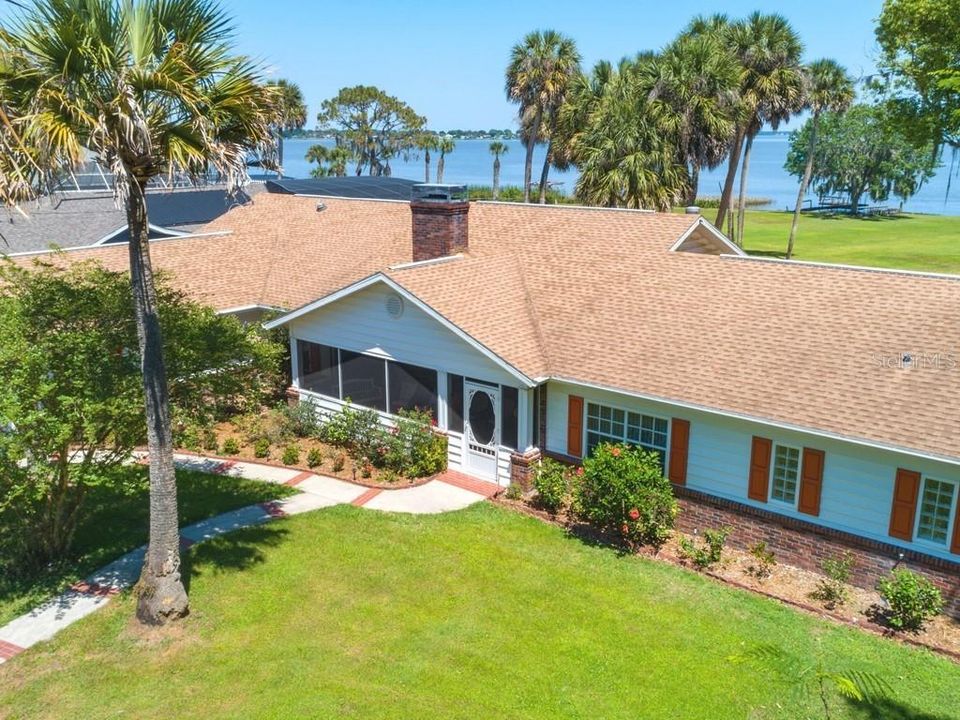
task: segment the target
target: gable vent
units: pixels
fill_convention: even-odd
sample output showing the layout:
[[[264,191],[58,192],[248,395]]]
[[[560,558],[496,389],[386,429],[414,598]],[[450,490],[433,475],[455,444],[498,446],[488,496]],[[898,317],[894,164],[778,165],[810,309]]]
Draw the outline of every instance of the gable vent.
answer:
[[[404,310],[404,300],[398,295],[395,294],[390,296],[386,300],[385,305],[388,315],[393,318],[396,319],[400,318],[403,314]]]

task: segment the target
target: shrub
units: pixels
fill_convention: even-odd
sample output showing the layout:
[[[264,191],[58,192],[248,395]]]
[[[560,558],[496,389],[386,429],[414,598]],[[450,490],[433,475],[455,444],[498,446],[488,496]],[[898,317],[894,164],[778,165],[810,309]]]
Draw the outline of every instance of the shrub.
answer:
[[[232,437],[225,439],[222,448],[222,453],[225,455],[237,455],[240,451],[240,446],[237,439]]]
[[[659,549],[669,536],[679,510],[668,480],[662,476],[658,454],[625,445],[601,444],[584,463],[576,489],[577,509],[584,519],[602,528],[619,533],[630,548],[648,544]]]
[[[372,463],[368,459],[364,458],[361,463],[361,476],[366,479],[370,478],[372,475],[374,467]]]
[[[444,471],[447,465],[447,442],[446,437],[434,431],[430,412],[417,410],[400,410],[396,419],[395,426],[388,431],[384,431],[380,439],[380,445],[371,456],[376,467],[386,468],[410,478],[425,477]]]
[[[314,405],[309,402],[300,402],[294,405],[285,403],[278,406],[278,412],[282,417],[287,431],[296,437],[301,438],[317,436],[321,425]]]
[[[504,494],[504,498],[511,500],[519,500],[523,497],[524,493],[522,486],[518,483],[511,483],[506,490]]]
[[[812,593],[812,597],[820,601],[829,609],[846,603],[849,596],[848,584],[854,563],[854,556],[849,552],[845,552],[841,555],[828,557],[821,563],[821,568],[825,576],[819,580],[816,590]]]
[[[345,448],[355,460],[364,457],[374,457],[385,442],[385,431],[380,422],[379,414],[373,409],[354,408],[348,400],[343,408],[332,416],[320,427],[319,434],[320,438],[334,446]]]
[[[898,630],[919,631],[928,620],[938,615],[942,611],[943,603],[941,592],[928,578],[905,569],[892,571],[888,577],[880,580],[878,587],[881,596],[890,608],[886,619],[890,626]]]
[[[705,570],[721,561],[723,549],[732,529],[727,526],[718,530],[705,530],[703,534],[704,543],[701,547],[696,541],[681,537],[679,543],[681,557],[691,561],[698,570]]]
[[[202,429],[200,437],[203,449],[209,451],[216,452],[218,448],[218,439],[216,433],[213,428],[206,427]]]
[[[385,469],[378,475],[378,480],[384,483],[394,484],[400,481],[401,477],[394,471],[389,469]]]
[[[316,447],[309,449],[307,456],[307,466],[313,468],[322,465],[324,459],[324,455],[322,449]]]
[[[346,457],[344,453],[339,452],[333,456],[332,469],[335,472],[339,472],[343,470],[345,465]]]
[[[290,444],[285,447],[282,453],[281,459],[283,464],[288,465],[297,465],[300,460],[301,451],[299,446],[295,444]]]
[[[771,575],[773,568],[776,564],[775,554],[769,549],[764,541],[760,541],[748,548],[750,555],[754,558],[755,562],[748,567],[748,573],[760,580],[766,579]]]
[[[568,504],[571,484],[570,480],[571,470],[567,466],[546,457],[534,470],[533,484],[537,494],[537,500],[542,507],[552,513],[556,514]]]
[[[265,438],[258,438],[253,445],[254,456],[257,458],[265,458],[269,456],[271,443],[269,439]]]

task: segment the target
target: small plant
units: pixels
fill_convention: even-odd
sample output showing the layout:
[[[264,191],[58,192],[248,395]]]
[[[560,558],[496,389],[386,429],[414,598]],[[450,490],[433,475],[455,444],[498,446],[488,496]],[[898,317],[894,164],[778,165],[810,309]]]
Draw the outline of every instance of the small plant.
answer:
[[[523,487],[518,483],[511,483],[508,487],[504,494],[504,498],[511,500],[518,500],[522,499],[524,492]]]
[[[703,534],[704,542],[702,546],[695,541],[683,537],[679,538],[680,555],[691,562],[699,570],[705,570],[721,561],[724,545],[733,529],[728,527],[724,527],[718,530],[705,530]]]
[[[826,558],[821,564],[821,568],[825,576],[819,580],[817,588],[811,595],[814,599],[821,601],[828,610],[845,604],[849,598],[849,590],[848,585],[854,563],[854,556],[849,552],[844,552],[843,554]]]
[[[200,437],[201,444],[204,450],[212,452],[216,452],[218,448],[218,439],[216,433],[212,428],[206,427],[201,430]]]
[[[763,580],[769,577],[777,563],[773,552],[769,550],[765,541],[759,541],[749,548],[750,555],[754,558],[754,562],[749,565],[748,569],[748,573],[759,580]]]
[[[548,458],[541,461],[541,462],[534,472],[533,485],[537,492],[537,501],[545,509],[555,515],[559,512],[569,503],[570,480],[569,482],[570,469],[556,461]]]
[[[299,438],[304,438],[316,436],[320,428],[320,422],[314,405],[309,402],[300,402],[294,405],[283,404],[278,406],[278,410],[284,421],[286,430]]]
[[[400,481],[401,477],[394,471],[390,469],[386,469],[378,474],[378,480],[384,483],[394,484]]]
[[[371,478],[373,471],[373,465],[368,459],[364,458],[361,463],[361,476],[365,479]]]
[[[317,447],[313,447],[308,452],[306,461],[308,466],[312,468],[322,465],[324,458],[323,450]]]
[[[344,453],[339,452],[334,455],[332,463],[332,470],[335,472],[340,472],[345,468],[346,457]]]
[[[267,458],[270,453],[270,440],[266,438],[260,438],[255,441],[253,446],[254,456],[257,458]]]
[[[905,569],[892,571],[888,577],[881,579],[878,585],[879,593],[889,608],[886,617],[887,624],[897,630],[919,631],[927,622],[942,611],[943,603],[941,592],[928,578]]]
[[[299,464],[301,452],[299,446],[295,444],[290,444],[285,447],[282,453],[281,459],[284,465],[295,465]]]
[[[224,440],[222,447],[222,454],[230,456],[239,454],[240,450],[240,446],[237,439],[231,437]]]

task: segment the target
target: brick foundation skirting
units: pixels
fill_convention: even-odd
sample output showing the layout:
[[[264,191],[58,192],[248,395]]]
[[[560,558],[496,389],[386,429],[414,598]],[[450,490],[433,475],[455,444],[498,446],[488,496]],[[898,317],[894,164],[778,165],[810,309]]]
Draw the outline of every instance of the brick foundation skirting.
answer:
[[[775,554],[779,562],[820,573],[823,560],[850,550],[854,554],[855,560],[850,582],[857,587],[872,589],[893,568],[907,568],[927,576],[940,588],[943,595],[945,614],[960,620],[960,561],[954,562],[806,522],[733,501],[717,498],[689,488],[673,486],[682,509],[677,522],[678,529],[686,533],[727,526],[734,528],[727,542],[737,549],[745,550],[762,540]]]

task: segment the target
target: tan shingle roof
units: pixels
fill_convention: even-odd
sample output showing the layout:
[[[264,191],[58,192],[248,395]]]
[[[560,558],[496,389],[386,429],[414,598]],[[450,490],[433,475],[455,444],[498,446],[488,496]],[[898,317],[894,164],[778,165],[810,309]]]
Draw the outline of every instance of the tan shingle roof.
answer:
[[[906,370],[879,366],[878,357],[902,352],[960,354],[960,279],[668,252],[695,221],[691,216],[485,203],[470,206],[470,253],[463,259],[390,271],[388,266],[410,261],[410,208],[404,203],[328,200],[322,213],[312,199],[261,193],[251,206],[236,208],[205,229],[232,231],[227,236],[155,242],[152,247],[153,264],[173,274],[181,288],[221,308],[258,304],[294,308],[380,270],[400,284],[528,376],[563,378],[960,459],[960,368]],[[125,247],[65,254],[71,260],[95,256],[111,267],[126,267]]]

